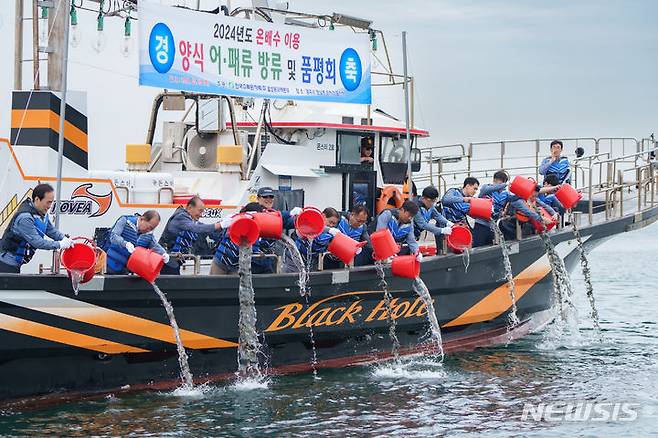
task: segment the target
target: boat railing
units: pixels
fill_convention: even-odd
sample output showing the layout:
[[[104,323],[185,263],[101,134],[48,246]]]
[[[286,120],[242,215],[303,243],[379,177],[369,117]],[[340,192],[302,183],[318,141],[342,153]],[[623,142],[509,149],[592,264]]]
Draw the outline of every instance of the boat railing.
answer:
[[[656,151],[658,143],[652,138],[637,139],[633,137],[576,137],[561,139],[566,147],[583,147],[582,155],[576,158],[574,150],[567,151],[572,167],[572,184],[585,195],[589,224],[593,223],[595,213],[605,211],[607,219],[616,214],[624,214],[623,204],[631,198],[636,199],[639,211],[650,202],[653,207],[655,200],[656,170]],[[540,180],[538,169],[540,163],[548,153],[552,139],[532,139],[473,142],[466,147],[462,144],[453,144],[437,146],[428,146],[421,148],[423,166],[413,179],[417,186],[433,185],[442,193],[453,187],[461,187],[465,177],[490,178],[498,170],[503,169],[513,176],[520,175]],[[595,202],[599,198],[603,202]]]
[[[644,206],[655,206],[656,176],[656,168],[658,164],[655,157],[658,152],[658,145],[654,142],[653,148],[647,149],[617,157],[594,161],[589,161],[587,165],[577,164],[587,177],[587,182],[583,177],[583,183],[575,187],[587,196],[588,207],[587,209],[589,225],[593,223],[593,215],[598,211],[594,204],[595,198],[602,195],[605,201],[603,205],[606,220],[617,216],[621,217],[629,210],[624,208],[624,202],[636,201],[637,212],[641,212]],[[594,178],[594,174],[599,176],[598,182]]]

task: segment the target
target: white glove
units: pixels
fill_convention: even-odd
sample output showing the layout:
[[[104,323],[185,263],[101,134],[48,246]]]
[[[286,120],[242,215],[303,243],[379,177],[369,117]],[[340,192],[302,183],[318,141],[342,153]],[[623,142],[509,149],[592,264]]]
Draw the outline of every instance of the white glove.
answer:
[[[416,259],[418,262],[422,262],[423,258],[422,252],[421,254],[420,252],[416,254]]]
[[[170,259],[170,255],[168,253],[164,253],[162,256],[165,264],[167,264],[168,263]]]
[[[130,242],[126,242],[125,247],[128,251],[129,253],[133,253],[135,249],[135,246]]]
[[[356,252],[355,250],[355,255],[359,255],[362,251],[362,247],[357,247]]]
[[[454,225],[454,223],[448,220],[446,222],[446,227],[453,227]]]
[[[220,221],[220,225],[222,229],[229,229],[233,222],[233,218],[231,217],[226,217]]]
[[[336,228],[329,228],[328,231],[332,236],[335,236],[340,233],[340,232],[341,231]]]
[[[443,227],[445,228],[441,228],[441,234],[446,235],[450,235],[452,232],[452,228],[450,227]]]
[[[60,241],[59,242],[59,248],[62,249],[66,249],[71,248],[74,244],[73,240],[67,237],[65,237]]]
[[[303,210],[303,209],[299,207],[295,207],[288,213],[292,216],[298,216]]]

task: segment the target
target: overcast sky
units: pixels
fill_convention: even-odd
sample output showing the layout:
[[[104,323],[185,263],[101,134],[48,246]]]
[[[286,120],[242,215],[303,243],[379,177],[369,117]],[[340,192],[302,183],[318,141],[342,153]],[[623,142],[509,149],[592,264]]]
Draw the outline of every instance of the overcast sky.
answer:
[[[309,1],[291,1],[291,9],[322,13],[340,12],[373,20],[373,26],[384,31],[400,73],[400,31],[408,31],[410,69],[416,80],[416,124],[431,130],[433,144],[516,138],[585,136],[647,136],[658,127],[658,0],[513,1],[419,0],[340,0],[321,2]],[[89,48],[95,33],[95,14],[80,12],[83,40],[80,47],[71,50],[69,88],[87,90],[91,146],[99,139],[106,140],[104,148],[117,148],[122,156],[124,143],[143,141],[152,97],[158,90],[137,87],[137,50],[127,60],[118,53],[123,23],[118,19],[106,19],[107,48],[99,55]],[[6,64],[0,71],[1,95],[0,136],[9,136],[10,94],[12,85],[14,0],[2,0],[0,8],[0,55]],[[403,117],[403,106],[383,108]],[[102,165],[101,157],[91,152],[92,166]],[[30,83],[30,68],[26,64],[24,83]]]

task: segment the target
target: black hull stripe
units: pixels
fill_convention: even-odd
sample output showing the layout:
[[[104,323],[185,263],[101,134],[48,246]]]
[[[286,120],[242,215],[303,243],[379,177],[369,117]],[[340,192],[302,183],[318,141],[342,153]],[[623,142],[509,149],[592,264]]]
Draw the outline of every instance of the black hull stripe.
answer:
[[[20,137],[18,128],[11,128],[11,144],[15,146],[27,145],[32,146],[40,146],[49,147],[57,152],[58,150],[58,133],[48,128],[25,128],[20,130]],[[64,138],[64,156],[85,169],[88,169],[88,154],[73,143]]]
[[[59,116],[61,101],[56,95],[50,92],[33,92],[31,98],[29,98],[29,108],[27,108],[29,92],[14,92],[12,102],[12,110],[39,109],[44,109],[51,110]],[[86,116],[67,103],[66,110],[66,121],[67,121],[85,133],[88,133],[88,121]]]

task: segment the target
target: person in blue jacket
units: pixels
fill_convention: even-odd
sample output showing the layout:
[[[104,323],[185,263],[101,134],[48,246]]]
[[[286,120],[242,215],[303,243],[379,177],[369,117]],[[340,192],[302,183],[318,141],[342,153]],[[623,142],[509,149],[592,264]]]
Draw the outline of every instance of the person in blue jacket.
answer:
[[[529,219],[549,225],[558,219],[558,213],[545,203],[538,199],[538,195],[541,187],[537,184],[535,192],[526,200],[515,195],[511,195],[509,199],[509,205],[507,209],[507,218],[500,222],[500,226],[506,240],[511,240],[516,239],[516,224],[520,217],[527,218],[521,221],[522,233],[525,235],[534,234],[534,227],[530,224]],[[539,215],[535,210],[534,206],[543,208],[551,215],[551,219]]]
[[[322,212],[325,226],[321,234],[311,240],[297,235],[295,241],[297,247],[306,266],[310,266],[311,271],[318,269],[319,255],[327,251],[329,245],[336,234],[341,233],[337,227],[340,220],[340,213],[335,209],[331,207],[327,207]],[[286,250],[283,265],[283,272],[298,272],[299,270],[290,253]],[[309,245],[310,247],[310,261],[309,258]]]
[[[168,221],[158,243],[171,254],[191,254],[194,243],[202,233],[208,234],[230,226],[231,222],[231,218],[225,218],[220,222],[212,224],[207,224],[199,221],[205,209],[204,201],[198,196],[194,196],[189,199],[185,208],[178,207]],[[161,269],[161,274],[170,275],[180,275],[180,267],[184,261],[174,257]]]
[[[559,140],[553,140],[550,145],[551,155],[543,160],[538,168],[539,174],[546,176],[553,174],[557,177],[559,184],[566,183],[570,183],[571,179],[570,163],[567,157],[561,155],[563,150],[563,143]]]
[[[566,210],[558,199],[554,193],[560,188],[560,184],[556,175],[554,174],[550,174],[545,177],[543,182],[543,186],[538,196],[538,199],[550,206],[561,215],[565,214]]]
[[[378,231],[387,228],[391,233],[395,241],[400,245],[407,244],[407,247],[403,247],[397,255],[413,254],[417,254],[419,261],[422,260],[422,256],[419,252],[419,246],[415,237],[413,219],[419,210],[418,204],[411,200],[406,200],[399,209],[387,209],[381,212],[377,218],[376,229]]]
[[[503,170],[499,170],[493,174],[493,183],[489,184],[485,184],[480,187],[479,197],[491,199],[493,207],[492,218],[491,220],[496,221],[503,215],[510,199],[511,193],[507,191],[507,187],[509,178],[508,174]],[[473,247],[478,247],[493,244],[494,237],[494,233],[491,228],[490,221],[476,217],[473,232]]]
[[[468,225],[467,218],[470,206],[470,200],[477,193],[479,186],[479,181],[473,177],[466,177],[462,188],[452,188],[446,191],[442,199],[443,211],[444,216],[453,223],[462,222]]]
[[[415,236],[416,240],[420,239],[422,231],[428,231],[434,235],[437,249],[441,247],[444,235],[450,235],[454,224],[443,216],[436,207],[439,196],[438,190],[432,186],[428,186],[422,190],[421,196],[416,198],[414,201],[417,205],[419,210],[414,217],[413,223]],[[432,220],[436,224],[431,224]]]
[[[353,205],[351,210],[345,215],[341,215],[340,219],[337,226],[338,230],[342,233],[358,242],[368,242],[354,258],[354,266],[360,266],[367,265],[372,263],[372,250],[370,246],[370,239],[366,224],[370,214],[366,206],[361,204]],[[337,258],[326,257],[324,264],[324,269],[331,269],[341,267],[341,263]]]
[[[222,226],[222,230],[212,233],[213,239],[219,242],[216,248],[210,271],[210,275],[226,275],[237,274],[239,266],[239,246],[234,243],[230,238],[228,231],[230,224],[226,227]],[[257,257],[252,257],[251,268],[253,274],[260,274],[273,273],[275,268],[275,264],[273,259],[269,257],[258,257],[261,255],[275,254],[276,239],[258,238],[256,242],[252,246],[252,254]],[[260,202],[252,202],[245,205],[240,211],[240,213],[255,213],[262,212],[267,210]],[[286,225],[294,227],[294,219],[301,209],[294,209],[290,211],[295,215],[289,215],[289,219],[284,221],[284,229],[286,229]]]
[[[131,254],[137,247],[142,247],[154,250],[163,257],[165,263],[169,263],[169,256],[163,247],[158,244],[152,232],[160,224],[160,216],[158,212],[154,210],[149,210],[140,215],[125,215],[120,217],[110,231],[109,236],[109,245],[106,250],[107,254],[107,274],[114,275],[123,274],[127,274],[126,264]]]
[[[72,247],[74,242],[56,229],[50,221],[47,213],[50,209],[54,200],[54,188],[48,184],[38,184],[32,191],[31,198],[25,200],[20,205],[7,226],[0,242],[0,273],[19,273],[22,266],[30,261],[37,249],[48,250],[66,249]],[[48,240],[43,237],[48,237],[53,240]]]

